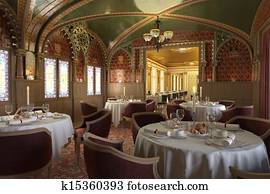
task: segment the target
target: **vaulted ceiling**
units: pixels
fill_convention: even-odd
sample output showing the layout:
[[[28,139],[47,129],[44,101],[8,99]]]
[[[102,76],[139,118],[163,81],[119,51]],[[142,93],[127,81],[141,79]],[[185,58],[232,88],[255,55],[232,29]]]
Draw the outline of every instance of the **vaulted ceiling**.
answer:
[[[52,31],[68,24],[81,21],[85,22],[86,26],[100,38],[109,50],[114,48],[119,45],[126,43],[134,39],[142,37],[143,33],[147,32],[152,28],[157,15],[161,17],[161,26],[162,30],[173,30],[177,31],[186,30],[195,30],[224,31],[228,33],[234,34],[249,42],[256,13],[262,0],[0,0],[7,2],[17,15],[18,25],[21,26],[23,38],[22,42],[24,49],[36,50],[36,46],[42,43],[50,33]]]

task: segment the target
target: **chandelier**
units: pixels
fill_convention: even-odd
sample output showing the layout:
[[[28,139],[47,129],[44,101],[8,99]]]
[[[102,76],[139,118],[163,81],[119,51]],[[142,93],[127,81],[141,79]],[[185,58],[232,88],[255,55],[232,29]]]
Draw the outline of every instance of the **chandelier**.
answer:
[[[146,42],[150,42],[152,39],[154,44],[158,52],[160,48],[161,48],[163,44],[167,43],[173,36],[173,31],[165,31],[164,30],[163,35],[160,30],[160,25],[161,21],[159,20],[159,16],[157,16],[157,18],[155,22],[156,28],[151,29],[149,33],[145,33],[144,32],[143,37],[145,41]]]

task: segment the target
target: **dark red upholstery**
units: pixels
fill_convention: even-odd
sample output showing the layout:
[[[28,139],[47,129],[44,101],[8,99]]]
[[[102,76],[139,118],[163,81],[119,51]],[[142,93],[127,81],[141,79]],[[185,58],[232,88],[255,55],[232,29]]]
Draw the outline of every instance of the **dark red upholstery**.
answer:
[[[175,99],[171,101],[173,102],[171,103],[179,105],[180,104],[187,101],[180,99]]]
[[[154,112],[155,110],[156,105],[155,101],[152,101],[146,104],[146,112]]]
[[[253,106],[242,106],[240,107],[236,107],[229,109],[225,111],[222,111],[222,116],[220,120],[218,121],[220,122],[224,122],[224,123],[228,121],[234,117],[237,116],[248,116],[252,117],[253,115],[254,110]]]
[[[112,114],[110,110],[104,109],[99,111],[98,111],[89,115],[84,117],[84,120],[82,126],[79,128],[75,129],[75,133],[74,135],[75,141],[75,145],[76,159],[78,166],[79,164],[80,144],[82,140],[82,137],[85,132],[90,132],[101,137],[107,137],[110,131],[112,120]]]
[[[146,103],[144,102],[130,102],[125,108],[123,113],[122,114],[124,117],[131,118],[133,113],[142,112],[146,112]]]
[[[0,177],[13,176],[32,172],[43,168],[49,165],[51,161],[52,157],[52,142],[50,133],[47,129],[43,128],[38,128],[40,129],[35,129],[22,131],[10,132],[0,132],[0,157],[1,155],[0,164]],[[19,178],[24,178],[23,176]]]
[[[126,154],[103,142],[99,140],[98,142],[94,140],[94,137],[88,138],[92,134],[86,133],[84,136],[84,155],[87,173],[89,178],[93,179],[97,179],[102,178],[100,179],[127,178],[131,179],[138,178],[142,179],[145,178],[159,178],[157,171],[157,166],[158,158],[140,158],[136,157]]]
[[[239,124],[242,129],[249,131],[261,137],[263,140],[266,146],[268,154],[269,160],[270,158],[270,121],[265,119],[252,117],[237,116],[228,121],[227,123]]]
[[[95,112],[97,112],[97,107],[94,105],[86,103],[82,101],[80,101],[81,111],[83,116],[89,115]]]
[[[218,102],[226,107],[226,109],[230,109],[234,107],[235,107],[235,101],[231,100],[219,100]]]
[[[145,112],[141,113],[134,113],[132,116],[132,133],[134,144],[139,130],[139,129],[144,126],[152,123],[156,123],[161,121],[165,121],[166,120],[165,116],[161,113],[157,112]]]
[[[155,100],[151,99],[146,99],[146,103],[149,103]]]
[[[86,121],[86,131],[90,132],[101,137],[107,137],[109,133],[111,127],[112,119],[112,114],[110,110],[104,109],[93,114],[89,117],[87,118],[90,120]]]
[[[167,115],[169,119],[171,113],[176,113],[176,110],[179,109],[184,109],[185,113],[185,115],[183,119],[181,120],[186,121],[192,121],[192,115],[191,111],[190,111],[179,105],[175,104],[167,104]]]

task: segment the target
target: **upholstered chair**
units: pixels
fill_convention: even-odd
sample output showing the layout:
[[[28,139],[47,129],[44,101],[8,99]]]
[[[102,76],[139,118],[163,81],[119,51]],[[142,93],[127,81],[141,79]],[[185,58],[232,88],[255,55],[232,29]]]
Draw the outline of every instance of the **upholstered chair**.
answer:
[[[176,113],[176,110],[179,109],[184,109],[185,114],[183,119],[181,120],[186,121],[192,121],[192,115],[191,111],[190,111],[186,109],[180,105],[174,104],[167,104],[167,117],[170,118],[170,114],[172,113]]]
[[[253,105],[249,106],[240,106],[231,108],[224,111],[222,111],[222,116],[220,120],[219,121],[219,122],[223,122],[224,123],[228,121],[234,117],[237,116],[248,116],[252,117],[253,115],[254,109]]]
[[[232,175],[233,178],[244,179],[270,179],[270,173],[263,173],[249,172],[240,170],[234,167],[230,167],[230,171]]]
[[[52,143],[51,134],[48,129],[42,128],[38,128],[34,129],[10,132],[0,132],[0,153],[1,157],[0,162],[0,178],[38,178],[41,172],[47,169],[48,171],[48,178],[50,177],[50,173],[52,157]]]
[[[172,99],[172,104],[177,104],[178,105],[184,102],[187,102],[185,100],[179,99],[174,99],[173,101]]]
[[[84,133],[84,155],[87,173],[90,179],[120,179],[126,178],[133,179],[137,178],[141,179],[145,178],[149,179],[156,178],[160,178],[157,171],[157,165],[159,158],[140,158],[129,155],[122,152],[117,149],[122,142],[109,140],[104,138],[97,137],[90,133]]]
[[[144,102],[130,102],[125,108],[123,113],[122,114],[123,118],[127,120],[127,121],[131,121],[132,115],[133,113],[142,112],[146,112],[146,103]]]
[[[79,128],[75,129],[74,137],[75,139],[75,143],[76,161],[79,166],[80,150],[80,146],[84,132],[90,132],[101,137],[108,137],[110,131],[112,120],[112,114],[110,110],[104,109],[99,111],[98,111],[95,113],[91,114],[88,116],[84,117],[84,124]]]
[[[265,144],[267,151],[269,160],[270,158],[270,121],[265,119],[252,117],[238,116],[237,116],[225,123],[228,123],[239,124],[240,128],[251,132],[261,137]]]
[[[82,115],[85,116],[89,115],[95,112],[97,112],[97,107],[94,105],[87,103],[83,101],[80,101],[81,111]]]
[[[156,123],[161,121],[165,121],[166,119],[165,115],[159,112],[144,112],[140,113],[134,113],[132,116],[132,134],[134,143],[135,143],[138,132],[140,128],[144,126],[152,123]]]
[[[155,100],[151,99],[146,99],[146,103],[149,103]]]
[[[146,103],[146,112],[154,112],[156,108],[156,104],[155,101],[150,101],[152,102]]]
[[[235,105],[235,101],[231,100],[219,100],[218,103],[224,105],[225,106],[227,110],[233,108]]]

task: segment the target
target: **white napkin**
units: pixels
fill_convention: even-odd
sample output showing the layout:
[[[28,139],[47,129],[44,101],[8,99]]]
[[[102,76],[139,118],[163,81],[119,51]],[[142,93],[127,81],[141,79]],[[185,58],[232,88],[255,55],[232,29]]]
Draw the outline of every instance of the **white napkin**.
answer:
[[[240,128],[239,124],[226,124],[226,129],[229,130],[240,130]]]
[[[17,120],[10,120],[9,123],[11,125],[17,125],[22,123],[23,122],[19,119],[15,119]]]
[[[20,121],[22,121],[22,123],[27,123],[32,122],[37,120],[37,118],[35,117],[32,117],[28,118],[24,118]]]
[[[159,129],[156,129],[152,128],[154,129],[144,128],[144,132],[146,133],[150,133],[156,135],[160,135],[167,136],[167,131]]]
[[[235,138],[235,135],[231,133],[230,132],[226,138],[217,138],[209,139],[209,143],[211,143],[219,146],[223,146],[225,147],[230,145],[234,142]]]

